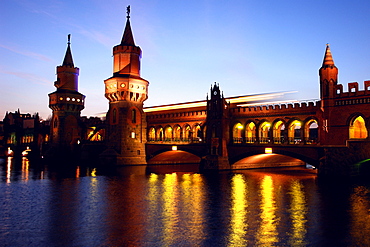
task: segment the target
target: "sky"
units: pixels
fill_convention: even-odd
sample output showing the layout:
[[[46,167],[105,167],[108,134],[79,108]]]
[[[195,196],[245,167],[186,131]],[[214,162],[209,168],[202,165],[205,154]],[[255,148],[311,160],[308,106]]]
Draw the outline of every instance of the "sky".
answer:
[[[217,82],[226,97],[288,91],[288,99],[310,100],[319,98],[319,84],[318,71],[322,64],[326,44],[329,43],[335,63],[339,70],[339,83],[344,85],[345,92],[349,82],[357,81],[363,90],[363,81],[370,80],[370,1],[366,0],[312,0],[308,1],[298,0],[227,0],[143,0],[139,1],[113,0],[14,0],[0,2],[0,121],[7,111],[13,112],[19,109],[23,113],[39,113],[43,119],[49,118],[53,112],[48,108],[48,94],[55,91],[56,67],[62,64],[67,46],[67,35],[71,33],[71,47],[75,66],[80,67],[79,92],[86,96],[85,109],[80,113],[84,116],[96,116],[108,111],[108,101],[104,96],[104,80],[112,76],[112,47],[120,43],[126,21],[126,6],[131,5],[131,25],[136,45],[142,48],[141,77],[149,81],[149,97],[144,106],[152,106],[204,100],[213,83]]]

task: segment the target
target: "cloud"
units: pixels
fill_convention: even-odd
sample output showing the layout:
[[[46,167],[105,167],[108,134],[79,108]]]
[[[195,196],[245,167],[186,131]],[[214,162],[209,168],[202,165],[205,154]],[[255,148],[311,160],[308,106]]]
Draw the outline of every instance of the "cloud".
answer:
[[[55,61],[44,55],[28,51],[25,51],[18,48],[13,47],[0,44],[0,48],[1,47],[8,50],[21,55],[29,57],[40,60],[44,61],[49,62],[55,63]]]
[[[49,85],[53,84],[53,82],[45,78],[39,76],[35,74],[29,73],[20,72],[12,71],[7,71],[0,68],[0,73],[11,75],[13,75],[17,77],[31,81],[37,84],[45,85],[49,86]]]

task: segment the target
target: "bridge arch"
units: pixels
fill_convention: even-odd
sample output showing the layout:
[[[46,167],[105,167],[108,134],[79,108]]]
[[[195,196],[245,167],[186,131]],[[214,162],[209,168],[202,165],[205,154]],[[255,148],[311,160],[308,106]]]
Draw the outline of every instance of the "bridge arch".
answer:
[[[258,134],[257,138],[260,144],[261,143],[269,143],[270,141],[270,134],[271,124],[268,120],[264,119],[263,120],[262,119],[258,125]]]
[[[156,130],[154,126],[150,126],[148,129],[148,140],[149,142],[156,141]]]
[[[156,132],[156,141],[163,141],[164,139],[164,131],[162,126],[160,124],[158,127],[157,125]]]
[[[366,125],[365,119],[363,115],[359,113],[356,113],[351,115],[347,122],[349,123],[349,139],[366,139],[368,136],[368,131]]]
[[[317,118],[315,117],[309,117],[304,120],[303,125],[304,132],[303,135],[305,144],[317,144],[319,141],[319,122]]]
[[[281,118],[277,118],[279,119],[275,119],[272,123],[272,129],[273,143],[278,144],[284,143],[286,139],[286,122]]]
[[[236,121],[232,126],[232,132],[231,130],[233,143],[242,143],[243,141],[243,131],[244,127],[242,123],[240,121]]]
[[[318,167],[319,163],[319,160],[318,160],[313,157],[308,156],[304,154],[304,152],[300,153],[292,151],[287,150],[283,148],[279,149],[278,148],[274,148],[274,150],[273,154],[282,155],[296,159],[297,159],[305,163],[313,165],[317,167]],[[229,159],[231,165],[232,165],[246,158],[257,155],[262,155],[266,154],[264,149],[257,149],[245,152],[244,152]]]
[[[181,150],[169,150],[168,147],[163,148],[152,153],[148,159],[147,163],[150,164],[166,164],[195,163],[200,164],[202,154],[194,150],[181,147]]]
[[[302,126],[302,121],[298,118],[291,118],[288,122],[287,127],[288,143],[291,144],[297,144],[301,143],[302,139],[302,130],[301,132]]]
[[[166,125],[164,129],[164,140],[167,141],[172,141],[172,136],[173,138],[172,132],[173,130],[171,126],[170,125]]]
[[[182,139],[182,129],[180,125],[178,124],[176,124],[173,128],[173,140],[176,141],[181,141]]]
[[[256,131],[256,123],[252,121],[247,121],[245,125],[245,137],[246,143],[255,143],[256,141],[256,136],[257,138]]]

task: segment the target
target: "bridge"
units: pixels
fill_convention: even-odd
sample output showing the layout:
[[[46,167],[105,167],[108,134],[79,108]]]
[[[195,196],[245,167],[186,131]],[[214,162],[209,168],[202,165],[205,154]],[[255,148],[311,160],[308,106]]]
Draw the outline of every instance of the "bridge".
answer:
[[[276,96],[271,94],[224,98],[218,84],[211,86],[210,96],[208,100],[171,105],[145,108],[147,123],[147,138],[146,151],[148,164],[163,163],[193,163],[206,164],[207,169],[246,169],[251,168],[285,166],[310,164],[318,168],[319,174],[324,175],[358,175],[360,171],[359,165],[370,158],[368,133],[370,112],[366,104],[370,101],[370,94],[366,91],[354,91],[346,94],[339,90],[330,100],[303,101],[268,103],[259,103],[257,99]]]

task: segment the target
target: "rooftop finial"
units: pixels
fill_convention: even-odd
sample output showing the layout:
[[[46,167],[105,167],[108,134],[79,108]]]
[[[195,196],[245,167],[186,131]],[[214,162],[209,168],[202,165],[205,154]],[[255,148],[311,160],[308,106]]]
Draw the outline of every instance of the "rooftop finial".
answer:
[[[71,34],[68,34],[68,43],[66,44],[70,45],[70,42]]]
[[[127,10],[126,14],[127,12],[127,18],[130,18],[130,5],[128,5]]]

